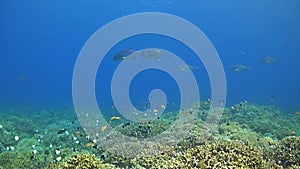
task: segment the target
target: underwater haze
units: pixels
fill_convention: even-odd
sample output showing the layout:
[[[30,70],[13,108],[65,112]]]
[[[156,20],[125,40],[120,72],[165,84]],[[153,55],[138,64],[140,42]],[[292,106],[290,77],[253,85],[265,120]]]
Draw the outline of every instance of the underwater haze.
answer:
[[[92,166],[100,169],[105,163],[107,168],[111,167],[154,168],[165,168],[154,162],[146,165],[144,157],[117,158],[124,154],[114,149],[109,152],[117,152],[117,156],[108,156],[105,149],[98,148],[105,145],[96,143],[82,122],[78,121],[73,99],[74,85],[74,71],[80,55],[89,38],[97,31],[113,21],[132,14],[147,12],[157,12],[177,16],[191,23],[204,33],[214,47],[220,59],[226,80],[226,99],[219,101],[225,104],[224,114],[220,121],[214,141],[220,139],[233,141],[235,137],[230,137],[228,133],[239,133],[251,133],[251,137],[236,139],[240,141],[255,138],[262,140],[268,138],[278,141],[279,148],[287,142],[295,139],[298,145],[290,152],[299,156],[300,114],[300,32],[300,0],[253,0],[200,1],[196,0],[94,0],[85,1],[64,0],[60,1],[18,0],[1,0],[0,5],[0,94],[0,168],[22,168],[18,161],[3,162],[18,152],[25,154],[17,158],[22,161],[28,159],[27,168],[45,167],[72,168],[73,163],[67,160],[75,153],[87,152],[90,154],[83,157],[99,162],[99,166]],[[207,67],[190,47],[177,39],[159,34],[146,33],[132,36],[121,40],[110,48],[99,65],[94,82],[96,100],[106,122],[97,121],[97,131],[101,134],[114,129],[134,138],[146,138],[158,135],[169,128],[177,118],[167,112],[183,115],[195,115],[197,120],[206,120],[201,115],[207,115],[212,94],[212,82],[207,71]],[[162,63],[166,54],[161,54],[163,50],[171,52],[187,64],[174,67],[175,71],[184,76],[193,75],[197,83],[200,95],[199,102],[188,108],[181,107],[181,87],[173,76],[163,71],[155,69],[144,70],[136,74],[132,80],[128,89],[128,94],[137,111],[147,111],[151,108],[151,113],[155,113],[155,120],[145,124],[136,117],[128,118],[121,113],[114,102],[111,86],[115,70],[123,63],[136,61],[140,56],[145,61]],[[274,154],[262,157],[262,162],[272,166],[291,167],[300,166],[299,160],[273,159],[280,154],[274,150]],[[202,143],[189,145],[179,143],[181,148],[163,149],[163,157],[150,157],[168,161],[168,152],[183,151],[173,158],[192,151]],[[167,99],[166,104],[159,104],[159,108],[153,108],[148,97],[153,89],[162,89]],[[98,40],[99,49],[111,43],[110,38]],[[235,146],[239,143],[221,143],[217,141],[212,144]],[[239,129],[229,132],[229,126],[239,124]],[[137,53],[144,49],[153,49],[151,54]],[[186,29],[180,26],[172,28],[185,33]],[[117,31],[125,31],[131,27],[117,27]],[[249,145],[262,146],[266,145],[250,141]],[[205,162],[195,168],[209,168]],[[167,111],[158,117],[156,113],[161,110]],[[256,167],[245,161],[246,168]],[[120,82],[118,86],[126,88],[126,83]],[[207,150],[203,146],[196,154]],[[175,168],[183,168],[177,161]],[[268,119],[277,124],[260,120]],[[143,23],[135,22],[137,28]],[[161,128],[153,130],[158,123]],[[205,160],[205,157],[199,157],[198,161]],[[284,160],[289,161],[283,164],[279,162]],[[140,55],[134,56],[135,52]]]
[[[219,2],[218,1],[202,2],[196,1],[1,1],[1,109],[21,109],[30,105],[31,108],[56,107],[57,108],[72,106],[71,92],[72,74],[79,53],[85,42],[96,31],[109,22],[126,15],[139,12],[163,12],[179,16],[199,27],[207,36],[215,47],[223,64],[228,84],[227,105],[246,100],[258,104],[273,104],[290,113],[299,109],[300,81],[299,79],[300,49],[297,47],[300,41],[300,35],[298,31],[300,26],[299,1],[234,1]],[[117,67],[112,60],[114,54],[119,50],[133,48],[138,50],[146,47],[167,48],[187,61],[186,51],[178,51],[186,46],[173,46],[162,41],[166,39],[163,37],[145,37],[148,39],[137,42],[134,38],[126,40],[129,42],[121,43],[104,57],[112,61],[106,67]],[[238,63],[247,66],[249,70],[243,72],[232,72],[230,67]],[[278,64],[261,64],[259,60],[265,57],[273,57],[279,60]],[[207,78],[204,83],[201,96],[204,100],[210,97],[210,92],[207,92]],[[161,39],[161,44],[154,40]],[[274,101],[270,102],[271,97],[274,97]],[[200,72],[207,76],[205,71]]]

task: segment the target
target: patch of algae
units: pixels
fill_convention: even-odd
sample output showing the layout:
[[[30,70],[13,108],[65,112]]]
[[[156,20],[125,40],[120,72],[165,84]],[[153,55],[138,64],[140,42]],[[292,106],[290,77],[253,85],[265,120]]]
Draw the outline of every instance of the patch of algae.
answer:
[[[2,168],[9,169],[27,168],[38,168],[39,164],[40,165],[42,164],[37,163],[35,159],[32,158],[32,154],[27,152],[26,152],[7,151],[0,154],[0,165]]]
[[[281,168],[274,164],[270,164],[265,161],[263,157],[263,151],[262,149],[234,141],[216,141],[218,142],[206,144],[189,149],[185,152],[174,152],[171,154],[163,154],[155,156],[148,157],[144,157],[136,158],[132,160],[132,164],[138,168],[140,167],[151,168]]]

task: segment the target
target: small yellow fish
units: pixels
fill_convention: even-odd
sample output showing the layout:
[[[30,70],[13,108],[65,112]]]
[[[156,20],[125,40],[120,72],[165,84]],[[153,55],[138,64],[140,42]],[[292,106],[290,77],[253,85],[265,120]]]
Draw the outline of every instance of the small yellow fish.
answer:
[[[159,110],[155,109],[154,108],[153,113],[157,113],[158,111]]]
[[[106,125],[105,125],[101,127],[100,130],[102,132],[104,132],[106,130],[108,126]]]
[[[86,144],[87,147],[91,147],[95,145],[94,144],[93,142],[90,142]]]
[[[114,116],[110,118],[110,123],[114,120],[120,120],[122,118],[119,116]]]
[[[76,131],[74,132],[73,133],[74,136],[78,136],[78,132]]]
[[[166,108],[166,106],[165,105],[161,105],[161,107],[164,111]]]

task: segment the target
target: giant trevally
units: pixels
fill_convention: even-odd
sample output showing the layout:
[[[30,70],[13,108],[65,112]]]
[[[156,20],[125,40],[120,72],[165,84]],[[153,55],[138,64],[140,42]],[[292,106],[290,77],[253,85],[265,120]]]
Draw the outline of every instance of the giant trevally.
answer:
[[[260,62],[260,63],[265,64],[272,64],[279,63],[279,60],[272,57],[265,57],[261,59]]]
[[[248,70],[247,66],[239,64],[237,65],[235,65],[231,66],[230,70],[234,72],[243,72],[247,70]]]
[[[121,61],[125,59],[127,58],[125,57],[127,57],[136,51],[137,50],[131,49],[124,49],[126,50],[122,50],[116,53],[113,58],[114,61]]]

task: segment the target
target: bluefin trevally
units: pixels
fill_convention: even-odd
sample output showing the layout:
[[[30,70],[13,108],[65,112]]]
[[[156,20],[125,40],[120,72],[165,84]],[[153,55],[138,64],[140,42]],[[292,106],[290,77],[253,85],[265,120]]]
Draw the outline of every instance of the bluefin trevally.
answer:
[[[265,64],[272,64],[279,63],[279,60],[272,57],[265,57],[261,59],[260,62],[260,63]]]
[[[113,58],[114,61],[122,61],[123,60],[130,55],[136,51],[137,50],[131,49],[124,49],[126,50],[122,50],[116,53]]]
[[[236,65],[231,66],[231,69],[230,67],[231,71],[236,72],[242,72],[248,70],[247,66],[239,64],[237,65]]]
[[[195,71],[198,70],[198,67],[192,66],[187,64],[185,65],[180,65],[176,68],[180,71],[185,72]]]
[[[135,59],[137,57],[143,58],[146,59],[157,59],[155,60],[160,61],[161,57],[166,55],[168,59],[170,57],[163,51],[159,49],[155,48],[147,48],[149,49],[139,50],[137,51],[133,49],[130,49],[122,50],[116,53],[113,59],[115,61],[119,61]]]

